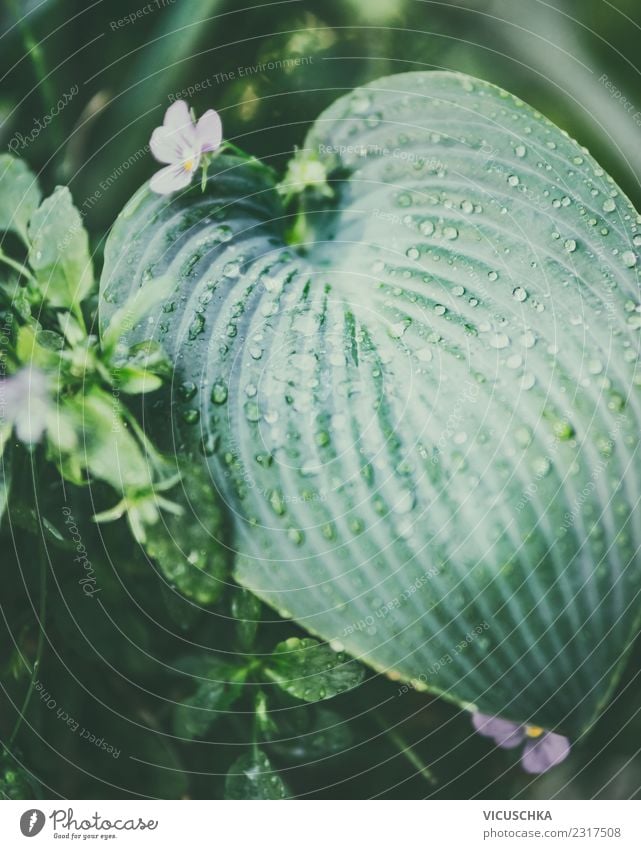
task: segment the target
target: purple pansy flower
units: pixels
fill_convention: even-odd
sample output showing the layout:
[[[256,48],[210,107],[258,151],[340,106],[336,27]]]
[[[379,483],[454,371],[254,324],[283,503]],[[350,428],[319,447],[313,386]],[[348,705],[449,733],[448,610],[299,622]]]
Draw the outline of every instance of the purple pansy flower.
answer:
[[[160,194],[168,194],[186,187],[191,181],[201,162],[203,156],[214,152],[220,147],[222,140],[222,123],[216,110],[208,110],[195,122],[185,101],[178,100],[166,110],[163,125],[153,131],[150,141],[150,148],[153,155],[159,162],[166,163],[167,167],[163,168],[151,177],[150,186],[153,191]]]
[[[533,725],[515,723],[496,717],[477,713],[473,713],[472,720],[475,730],[484,736],[492,738],[500,748],[511,749],[525,743],[521,758],[522,767],[526,772],[534,774],[542,773],[562,762],[568,756],[571,747],[568,738]]]

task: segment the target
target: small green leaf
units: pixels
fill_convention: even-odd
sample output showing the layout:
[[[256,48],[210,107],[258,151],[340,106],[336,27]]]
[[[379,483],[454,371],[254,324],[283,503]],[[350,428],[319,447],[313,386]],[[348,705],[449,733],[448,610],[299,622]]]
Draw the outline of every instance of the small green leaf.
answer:
[[[68,312],[58,313],[58,322],[61,330],[70,346],[73,347],[80,344],[85,338],[86,334],[75,316]]]
[[[274,771],[268,758],[260,749],[255,752],[244,754],[233,763],[228,773],[225,784],[225,798],[229,800],[267,800],[288,799],[289,795],[286,787],[279,775]]]
[[[162,384],[162,378],[150,372],[150,371],[132,366],[126,366],[119,370],[117,377],[117,386],[119,390],[127,394],[131,394],[135,395],[142,394],[157,390]]]
[[[43,294],[52,306],[68,308],[77,307],[92,289],[93,275],[87,235],[80,214],[74,205],[68,187],[57,187],[52,195],[44,200],[31,219],[29,226],[29,236],[31,243],[29,262],[43,288]]]
[[[145,456],[139,444],[121,419],[109,395],[94,386],[84,397],[76,396],[62,400],[55,411],[64,427],[64,433],[75,433],[82,445],[82,451],[74,451],[65,457],[56,456],[56,451],[52,452],[51,459],[56,461],[67,478],[76,483],[83,483],[82,473],[86,469],[95,477],[108,483],[119,492],[130,490],[151,490],[153,473],[149,458]],[[55,423],[47,429],[52,440],[60,428]]]
[[[61,335],[49,330],[43,330],[38,322],[33,319],[19,328],[16,340],[16,356],[21,363],[30,367],[40,367],[44,369],[58,369],[60,360],[60,356],[64,346],[64,340]]]
[[[353,744],[353,735],[347,721],[337,713],[321,705],[301,705],[297,711],[286,711],[279,714],[278,727],[278,735],[271,735],[270,744],[279,756],[301,762],[306,762],[338,754],[347,750]]]
[[[4,753],[0,758],[0,799],[7,800],[24,800],[38,798],[40,793],[35,781],[27,771],[16,764],[12,757],[8,753]]]
[[[0,154],[0,230],[14,232],[19,235],[24,242],[28,245],[28,224],[33,214],[40,204],[41,193],[35,176],[24,162],[8,154]]]
[[[242,692],[242,683],[245,671],[209,658],[204,664],[201,659],[187,658],[177,666],[184,673],[192,676],[197,686],[193,695],[183,700],[175,709],[173,719],[173,732],[179,737],[191,740],[203,736],[240,696]]]
[[[6,441],[11,431],[11,427],[3,426],[0,430],[0,525],[8,502],[11,483],[11,446],[6,446]]]
[[[267,696],[263,691],[259,691],[255,699],[255,721],[256,729],[264,739],[270,740],[277,731],[277,726],[268,709]]]
[[[350,659],[342,652],[335,653],[330,647],[310,638],[291,638],[276,645],[264,672],[284,690],[296,698],[310,702],[333,697],[356,686],[364,679],[364,669],[355,661]]]
[[[163,574],[184,595],[201,604],[211,604],[217,600],[225,587],[225,579],[228,572],[228,551],[223,542],[223,516],[216,492],[211,486],[207,472],[201,466],[188,470],[171,494],[171,499],[183,509],[181,515],[166,514],[146,541],[145,546],[147,553],[155,560]]]
[[[253,644],[256,634],[260,619],[261,609],[261,602],[252,592],[240,587],[233,597],[231,605],[232,614],[236,619],[236,634],[241,647],[246,650]]]

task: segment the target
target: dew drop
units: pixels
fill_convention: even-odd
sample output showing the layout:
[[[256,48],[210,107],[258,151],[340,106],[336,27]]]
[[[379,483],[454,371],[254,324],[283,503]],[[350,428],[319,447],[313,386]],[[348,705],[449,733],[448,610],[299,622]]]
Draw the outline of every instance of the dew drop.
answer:
[[[213,403],[218,404],[223,404],[226,402],[228,395],[228,391],[226,386],[222,382],[218,381],[213,384],[211,395],[211,399]]]
[[[503,349],[508,347],[510,341],[508,335],[501,333],[495,333],[490,336],[489,343],[492,348],[499,349]]]
[[[531,348],[535,345],[536,341],[536,336],[532,331],[528,330],[520,337],[520,342],[523,347],[527,348]]]
[[[223,275],[229,278],[234,278],[240,276],[240,266],[238,262],[233,261],[227,263],[223,268]]]
[[[260,421],[261,415],[260,410],[258,406],[255,402],[247,402],[244,408],[246,417],[248,421],[252,422],[256,422]]]
[[[205,324],[205,318],[201,313],[196,314],[189,327],[188,335],[190,340],[194,340],[203,332]]]
[[[196,384],[190,381],[186,381],[180,384],[178,391],[180,396],[182,400],[186,402],[191,400],[195,395],[197,391]]]
[[[203,455],[208,457],[213,455],[216,451],[219,443],[219,438],[218,434],[211,433],[206,436],[201,446],[201,452]]]

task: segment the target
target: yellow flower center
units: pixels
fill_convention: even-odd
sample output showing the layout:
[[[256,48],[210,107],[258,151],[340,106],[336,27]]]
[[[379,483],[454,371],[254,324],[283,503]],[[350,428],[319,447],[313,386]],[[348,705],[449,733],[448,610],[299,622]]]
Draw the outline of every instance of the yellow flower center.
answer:
[[[190,172],[194,170],[195,164],[194,160],[192,159],[187,159],[184,164],[184,169],[188,172]]]
[[[540,727],[536,726],[532,726],[528,725],[525,730],[526,736],[534,739],[540,737],[544,733],[544,729]]]

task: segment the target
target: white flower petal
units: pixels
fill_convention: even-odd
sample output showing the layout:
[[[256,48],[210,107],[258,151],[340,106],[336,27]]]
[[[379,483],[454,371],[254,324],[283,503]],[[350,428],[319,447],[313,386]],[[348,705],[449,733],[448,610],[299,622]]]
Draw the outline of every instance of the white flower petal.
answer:
[[[194,159],[200,151],[195,125],[185,101],[176,101],[166,112],[163,126],[164,132],[161,137],[163,142],[163,152],[174,151],[172,160],[161,160],[159,161],[182,162]]]
[[[181,131],[189,125],[193,127],[193,123],[187,103],[183,99],[173,103],[166,111],[163,124],[168,130]]]
[[[219,115],[215,110],[210,109],[203,114],[198,121],[196,127],[197,140],[199,144],[199,148],[201,152],[208,152],[216,150],[220,146],[222,139],[222,123]]]
[[[194,172],[187,171],[181,164],[171,164],[157,172],[151,177],[150,184],[150,188],[155,192],[159,194],[170,194],[187,186],[191,181]]]
[[[164,126],[155,129],[152,134],[150,141],[150,150],[155,159],[165,164],[174,163],[180,161],[181,156],[181,152],[176,135],[173,131]]]
[[[11,377],[0,382],[0,399],[2,410],[2,419],[15,427],[17,439],[25,443],[34,443],[40,440],[46,428],[46,421],[50,406],[47,380],[44,374],[36,369],[26,367]]]

